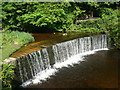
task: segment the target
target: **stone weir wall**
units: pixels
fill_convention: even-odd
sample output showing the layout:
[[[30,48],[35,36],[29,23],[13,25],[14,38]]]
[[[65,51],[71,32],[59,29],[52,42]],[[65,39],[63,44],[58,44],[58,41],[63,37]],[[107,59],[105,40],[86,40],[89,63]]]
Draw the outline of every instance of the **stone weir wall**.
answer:
[[[54,63],[55,64],[61,63],[66,61],[70,58],[78,54],[82,54],[82,53],[98,49],[103,49],[108,47],[107,36],[105,35],[94,35],[96,36],[86,37],[85,37],[68,41],[47,47],[47,48],[34,52],[31,53],[25,56],[23,56],[19,58],[15,59],[16,58],[11,58],[7,60],[4,61],[8,62],[15,61],[14,64],[16,65],[15,72],[15,81],[19,82],[19,84],[22,84],[30,80],[32,83],[32,79],[34,79],[39,74],[44,71],[56,68],[54,67]]]

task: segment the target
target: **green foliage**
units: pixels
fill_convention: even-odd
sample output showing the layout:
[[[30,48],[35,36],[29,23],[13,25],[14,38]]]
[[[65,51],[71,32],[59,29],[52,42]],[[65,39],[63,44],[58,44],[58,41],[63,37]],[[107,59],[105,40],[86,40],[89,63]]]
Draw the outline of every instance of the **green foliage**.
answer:
[[[5,31],[7,32],[0,33],[1,35],[2,33],[2,37],[0,37],[2,40],[2,47],[1,45],[2,53],[2,60],[3,60],[8,57],[15,51],[25,44],[29,42],[34,41],[34,39],[31,34],[23,32],[14,31],[10,32],[12,31]]]
[[[113,15],[114,12],[113,9],[109,8],[101,8],[100,11],[100,16],[104,15],[102,14],[107,15]]]
[[[14,70],[13,71],[14,66],[11,66],[13,65],[6,63],[5,65],[4,63],[1,65],[2,69],[0,72],[1,75],[0,80],[2,80],[2,90],[11,90],[12,88],[12,83],[11,85],[12,82],[11,81],[13,80]]]
[[[106,11],[102,14],[102,18],[100,18],[93,20],[87,20],[80,22],[77,23],[77,28],[79,29],[76,29],[80,31],[91,32],[104,32],[108,34],[110,43],[112,43],[112,46],[114,46],[114,48],[120,49],[120,32],[118,28],[118,20],[120,13],[119,15],[119,10],[115,10],[109,9],[105,8],[107,9],[103,9],[108,11]]]
[[[3,26],[4,30],[14,30],[31,31],[42,31],[44,32],[49,31],[53,31],[70,30],[73,26],[74,22],[77,18],[82,17],[87,15],[91,13],[92,11],[95,16],[101,16],[103,12],[104,13],[109,14],[110,10],[110,9],[107,8],[112,8],[116,9],[118,7],[119,3],[117,2],[56,2],[19,2],[2,2],[2,16]],[[105,9],[106,8],[108,9]]]
[[[110,33],[110,30],[112,33],[117,26],[118,21],[117,20],[118,17],[117,16],[115,12],[114,14],[115,8],[116,10],[119,6],[119,2],[56,2],[18,2],[20,3],[14,2],[3,2],[2,5],[2,16],[3,26],[4,30],[17,30],[37,32],[39,31],[44,32],[58,31],[75,30],[93,32],[105,32]],[[83,22],[81,22],[77,25],[75,25],[75,21],[80,18],[82,17],[89,16],[90,13],[91,15],[93,11],[93,16],[100,17],[102,17],[96,20],[91,20]],[[117,36],[119,31],[116,28],[116,30]],[[12,42],[11,40],[10,42]]]
[[[110,42],[112,42],[110,43],[114,45],[111,45],[115,48],[120,49],[120,30],[118,28],[119,26],[118,25],[119,21],[118,20],[120,16],[119,11],[120,10],[116,10],[111,12],[113,13],[111,15],[107,15],[103,14],[102,17],[103,23],[101,23],[105,25],[104,31],[105,29],[107,33],[108,33]]]
[[[77,5],[69,3],[69,2],[50,3],[46,2],[42,3],[43,2],[30,3],[32,2],[26,3],[17,3],[13,2],[11,3],[9,2],[1,4],[3,5],[3,28],[6,30],[10,29],[13,30],[19,30],[30,31],[31,27],[33,32],[33,28],[37,28],[37,30],[42,28],[44,31],[49,29],[50,30],[57,30],[57,31],[65,29],[66,30],[71,29],[69,28],[73,25],[73,21],[75,17],[79,15],[82,11]]]
[[[119,10],[114,10],[118,8],[119,4],[118,2],[73,2],[75,3],[69,2],[51,2],[53,3],[47,2],[18,2],[20,3],[14,2],[2,2],[2,23],[3,29],[7,31],[3,33],[0,33],[0,41],[2,41],[2,42],[0,46],[0,50],[2,50],[2,54],[0,51],[0,56],[2,56],[1,60],[3,60],[7,58],[14,52],[18,49],[25,44],[29,42],[34,41],[34,38],[28,33],[15,31],[17,30],[30,32],[31,31],[44,31],[42,32],[51,31],[55,31],[74,30],[82,32],[104,32],[108,34],[110,43],[114,46],[114,48],[120,49],[120,31],[118,27]],[[0,79],[2,79],[3,86],[3,90],[8,90],[12,89],[11,80],[12,82],[14,70],[13,72],[13,66],[9,64],[3,64],[2,67],[1,75]],[[76,24],[75,23],[76,19],[80,19],[79,18],[87,15],[91,13],[89,12],[93,12],[94,16],[98,16],[102,17],[94,20],[88,20],[80,22]],[[70,39],[76,38],[80,36],[77,32],[76,35],[71,35],[74,37],[65,36],[66,40],[68,39],[66,38],[72,38]],[[0,28],[1,26],[1,21],[0,23]],[[12,30],[12,32],[10,31],[8,30]],[[61,38],[60,41],[62,40]]]
[[[78,28],[79,26],[81,27],[77,29],[80,31],[93,32],[104,32],[102,28],[100,26],[102,22],[101,19],[97,18],[99,19],[91,20],[87,20],[79,22],[77,24]]]
[[[55,31],[74,30],[84,32],[104,32],[108,34],[109,36],[109,40],[112,45],[115,48],[120,49],[120,31],[118,28],[118,19],[120,14],[117,12],[120,10],[114,10],[118,8],[119,4],[119,2],[73,2],[75,3],[69,2],[51,2],[53,3],[47,2],[18,2],[20,3],[14,2],[2,2],[2,23],[3,29],[7,31],[3,33],[0,33],[0,41],[2,41],[0,48],[1,51],[2,49],[2,53],[0,53],[0,57],[1,55],[2,57],[1,61],[8,57],[15,51],[25,44],[29,42],[34,41],[34,38],[28,33],[15,31],[17,30],[30,32],[31,31],[44,31],[42,32],[51,31]],[[0,73],[2,73],[2,77],[0,79],[2,79],[3,85],[3,89],[9,90],[12,88],[11,83],[13,72],[13,67],[9,64],[3,64],[3,69]],[[80,22],[76,24],[75,23],[76,19],[78,19],[87,15],[91,13],[89,12],[93,12],[93,16],[102,17],[94,20],[88,20]],[[75,37],[68,37],[72,39]],[[1,26],[1,21],[0,23],[0,28]],[[12,30],[12,33],[11,31],[7,30]],[[80,34],[76,35],[79,36],[79,35]],[[67,35],[66,38],[68,38]]]

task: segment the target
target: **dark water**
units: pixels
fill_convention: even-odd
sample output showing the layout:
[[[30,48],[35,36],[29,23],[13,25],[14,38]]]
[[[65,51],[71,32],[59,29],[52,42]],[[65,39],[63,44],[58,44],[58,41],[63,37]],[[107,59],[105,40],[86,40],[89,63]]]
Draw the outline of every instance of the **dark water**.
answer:
[[[110,50],[106,51],[102,50],[104,51],[99,51],[95,54],[90,54],[92,55],[85,56],[85,61],[83,61],[79,64],[77,64],[72,67],[66,67],[62,68],[53,76],[46,81],[42,81],[44,82],[42,84],[34,85],[27,87],[28,88],[118,88],[119,84],[118,86],[119,76],[118,71],[120,68],[119,66],[118,68],[118,62],[120,59],[120,51],[118,50]]]

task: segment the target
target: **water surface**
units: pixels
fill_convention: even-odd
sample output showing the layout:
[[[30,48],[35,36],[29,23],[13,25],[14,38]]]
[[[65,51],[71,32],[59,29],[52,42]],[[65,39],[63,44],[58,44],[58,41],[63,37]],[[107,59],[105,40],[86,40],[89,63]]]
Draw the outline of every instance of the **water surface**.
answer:
[[[52,77],[46,80],[48,81],[43,81],[42,83],[37,85],[33,85],[26,88],[118,88],[118,80],[119,78],[118,71],[120,68],[119,66],[118,68],[118,60],[120,60],[119,54],[120,56],[120,51],[116,50],[102,50],[104,51],[99,51],[95,54],[92,54],[84,57],[85,61],[83,61],[79,64],[75,64],[74,66],[66,67],[59,69],[59,70],[55,75],[51,76]]]
[[[24,55],[26,55],[30,53],[34,52],[47,47],[51,45],[52,45],[63,42],[74,39],[82,37],[95,35],[97,33],[90,33],[78,32],[74,33],[70,32],[68,33],[32,33],[32,34],[35,39],[35,41],[27,44],[25,45],[21,48],[11,55],[11,57],[16,58],[20,57]]]

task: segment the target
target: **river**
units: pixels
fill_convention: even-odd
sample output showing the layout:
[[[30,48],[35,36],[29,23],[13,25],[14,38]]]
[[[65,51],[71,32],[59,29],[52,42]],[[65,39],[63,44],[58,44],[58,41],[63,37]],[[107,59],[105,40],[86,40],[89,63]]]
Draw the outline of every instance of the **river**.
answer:
[[[119,66],[118,68],[118,62],[120,59],[120,51],[116,50],[104,50],[102,51],[98,51],[97,53],[86,56],[84,57],[85,61],[82,61],[82,62],[71,67],[72,66],[62,68],[60,69],[59,70],[55,75],[51,76],[52,77],[46,80],[48,81],[43,81],[42,83],[37,85],[33,85],[26,88],[118,88],[119,84],[118,86],[118,80],[120,81],[118,72],[120,68]]]

